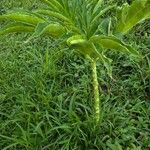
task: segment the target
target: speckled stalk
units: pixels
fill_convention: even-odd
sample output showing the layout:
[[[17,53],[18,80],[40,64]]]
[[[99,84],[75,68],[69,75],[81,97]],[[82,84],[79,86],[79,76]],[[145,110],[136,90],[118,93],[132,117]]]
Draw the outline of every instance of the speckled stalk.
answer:
[[[99,86],[97,76],[96,61],[92,61],[91,63],[92,71],[93,83],[93,87],[94,101],[94,109],[95,113],[94,116],[96,123],[98,123],[100,119],[100,112],[101,110],[100,105],[101,107],[100,103],[99,88],[98,89]]]

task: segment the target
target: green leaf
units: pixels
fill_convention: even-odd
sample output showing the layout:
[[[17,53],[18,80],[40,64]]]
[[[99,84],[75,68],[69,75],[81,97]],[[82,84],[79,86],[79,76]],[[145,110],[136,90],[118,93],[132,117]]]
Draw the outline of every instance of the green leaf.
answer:
[[[92,21],[92,25],[93,24],[98,21],[98,19],[108,11],[116,6],[114,4],[113,6],[109,6],[100,11],[96,16],[95,15]]]
[[[48,23],[46,22],[42,23],[40,23],[36,26],[35,31],[33,34],[33,37],[38,37],[38,36],[42,35],[45,29],[48,25]]]
[[[71,47],[79,51],[81,51],[79,52],[86,56],[86,55],[90,55],[89,56],[94,58],[98,57],[97,51],[96,53],[92,43],[88,41],[83,37],[85,36],[80,35],[76,35],[71,37],[67,40],[67,44]]]
[[[130,46],[124,43],[115,37],[113,36],[94,36],[89,40],[96,44],[99,44],[103,47],[107,49],[113,49],[126,54],[130,54],[134,56],[138,57],[140,56],[138,52],[139,51],[137,51]]]
[[[40,0],[51,8],[56,11],[58,11],[58,12],[63,10],[63,6],[60,4],[62,3],[60,3],[56,0]]]
[[[94,15],[92,20],[90,24],[89,31],[89,36],[90,36],[94,35],[97,31],[100,24],[100,19],[104,13],[105,13],[109,10],[113,8],[114,8],[114,6],[110,6],[100,11],[96,16]]]
[[[103,63],[107,70],[108,75],[112,78],[112,71],[111,64],[112,60],[108,58],[102,53],[98,52],[98,51],[94,45],[94,44],[87,40],[81,35],[76,35],[71,37],[67,40],[67,44],[75,49],[80,51],[80,52],[86,56],[88,56],[92,59],[98,60],[98,59]]]
[[[76,27],[75,27],[70,19],[59,13],[53,11],[40,9],[36,11],[33,13],[49,16],[47,17],[52,17],[57,19],[59,23],[66,27],[68,30],[76,33],[80,33],[80,30]]]
[[[148,0],[138,0],[134,1],[131,5],[127,5],[127,4],[123,6],[122,7],[118,12],[118,22],[115,30],[117,31],[115,32],[120,32],[125,33],[138,23],[144,20],[149,18],[150,16],[150,1]]]
[[[75,44],[84,42],[85,40],[84,36],[80,35],[75,35],[73,36],[69,38],[68,37],[67,43],[70,47],[71,46]]]
[[[33,13],[30,14],[26,12],[11,12],[13,13],[4,14],[0,16],[0,20],[5,20],[3,21],[8,20],[16,21],[24,23],[31,25],[36,25],[41,22],[44,22],[44,19],[38,17],[32,14]]]
[[[48,22],[42,22],[44,23],[40,23],[35,27],[24,24],[19,23],[15,23],[8,25],[4,27],[0,30],[0,35],[2,35],[14,32],[33,32],[33,35],[28,39],[32,39],[33,37],[37,37],[42,35],[43,34],[49,35],[53,37],[58,37],[65,33],[66,32],[64,27],[59,24],[54,23],[52,24],[46,23]]]
[[[54,37],[58,37],[64,34],[66,31],[64,27],[62,25],[58,24],[54,23],[56,24],[49,24],[43,29],[43,33],[50,35]]]
[[[38,10],[36,10],[35,13],[45,15],[51,17],[53,17],[65,22],[71,23],[71,22],[68,18],[61,14],[53,11],[42,9]]]
[[[0,35],[2,35],[15,32],[34,32],[34,27],[21,24],[15,24],[17,23],[9,25],[8,25],[4,27],[0,30]]]
[[[101,6],[103,1],[104,0],[98,0],[94,8],[93,13],[93,14],[97,12]]]
[[[111,18],[104,18],[101,22],[99,26],[98,25],[98,29],[103,33],[101,34],[108,35],[109,35],[110,31]]]
[[[40,23],[37,25],[33,34],[27,41],[27,42],[35,37],[38,37],[44,34],[50,35],[50,36],[54,37],[58,37],[65,33],[65,28],[64,30],[63,26],[60,25],[55,23],[54,25],[54,23],[52,24],[46,23],[48,22],[42,22],[44,23]]]

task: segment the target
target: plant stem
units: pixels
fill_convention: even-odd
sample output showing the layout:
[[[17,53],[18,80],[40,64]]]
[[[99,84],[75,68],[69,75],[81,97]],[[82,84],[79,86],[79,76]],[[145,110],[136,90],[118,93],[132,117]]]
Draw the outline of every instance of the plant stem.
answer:
[[[94,116],[96,123],[98,123],[100,119],[101,107],[100,103],[99,90],[98,85],[99,87],[97,76],[96,61],[97,60],[93,60],[91,63],[92,71],[93,83],[93,87],[94,101],[94,109],[95,113]]]

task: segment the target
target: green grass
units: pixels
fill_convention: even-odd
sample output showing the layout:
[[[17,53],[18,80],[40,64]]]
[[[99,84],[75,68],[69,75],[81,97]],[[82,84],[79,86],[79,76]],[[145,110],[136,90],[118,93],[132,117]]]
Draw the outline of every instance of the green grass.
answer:
[[[39,39],[35,39],[29,43],[25,44],[28,35],[20,34],[12,34],[0,38],[0,149],[5,150],[93,150],[121,150],[121,146],[123,150],[149,150],[150,148],[150,90],[150,48],[149,41],[150,37],[149,28],[149,20],[137,26],[133,29],[137,32],[126,37],[129,43],[135,45],[145,58],[137,64],[128,58],[121,54],[107,53],[113,60],[113,76],[114,80],[111,80],[106,74],[105,68],[98,63],[98,78],[100,85],[103,112],[100,125],[96,126],[92,121],[91,117],[93,105],[92,96],[92,87],[90,77],[89,62],[85,62],[83,58],[79,57],[77,53],[67,48],[61,48],[60,45],[61,40],[53,40],[47,37],[43,37]],[[8,3],[1,2],[6,10]],[[12,2],[16,7],[16,3]],[[143,34],[144,32],[148,34]]]

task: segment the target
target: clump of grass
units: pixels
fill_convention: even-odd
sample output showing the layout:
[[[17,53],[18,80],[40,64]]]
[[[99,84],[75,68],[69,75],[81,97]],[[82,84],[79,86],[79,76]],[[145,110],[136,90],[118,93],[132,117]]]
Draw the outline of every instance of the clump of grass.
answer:
[[[115,61],[113,65],[114,71],[114,78],[117,80],[108,82],[109,79],[102,72],[101,77],[98,74],[98,79],[102,86],[103,95],[102,99],[103,117],[101,127],[96,127],[90,116],[92,113],[91,106],[93,105],[91,99],[92,95],[91,88],[91,82],[89,81],[90,71],[88,67],[89,64],[72,52],[73,53],[68,53],[66,49],[60,51],[59,46],[54,48],[46,44],[51,39],[46,39],[42,46],[37,39],[27,45],[22,45],[21,41],[25,38],[22,34],[12,36],[8,41],[6,36],[1,39],[0,69],[0,82],[1,86],[0,109],[0,145],[1,149],[71,149],[116,149],[120,146],[125,149],[132,149],[136,146],[136,149],[149,149],[149,100],[147,89],[149,84],[147,75],[148,67],[148,62],[147,58],[141,67],[141,72],[137,68],[138,66],[126,59],[122,59],[123,56],[120,53],[118,58],[114,56]],[[47,53],[46,49],[51,49],[51,53],[48,56],[49,58],[47,63]],[[128,72],[128,66],[122,64],[128,64],[132,68],[132,72]],[[146,79],[144,84],[142,76]],[[17,42],[13,42],[15,37]],[[53,41],[51,45],[55,44]],[[99,66],[98,73],[100,68]]]

